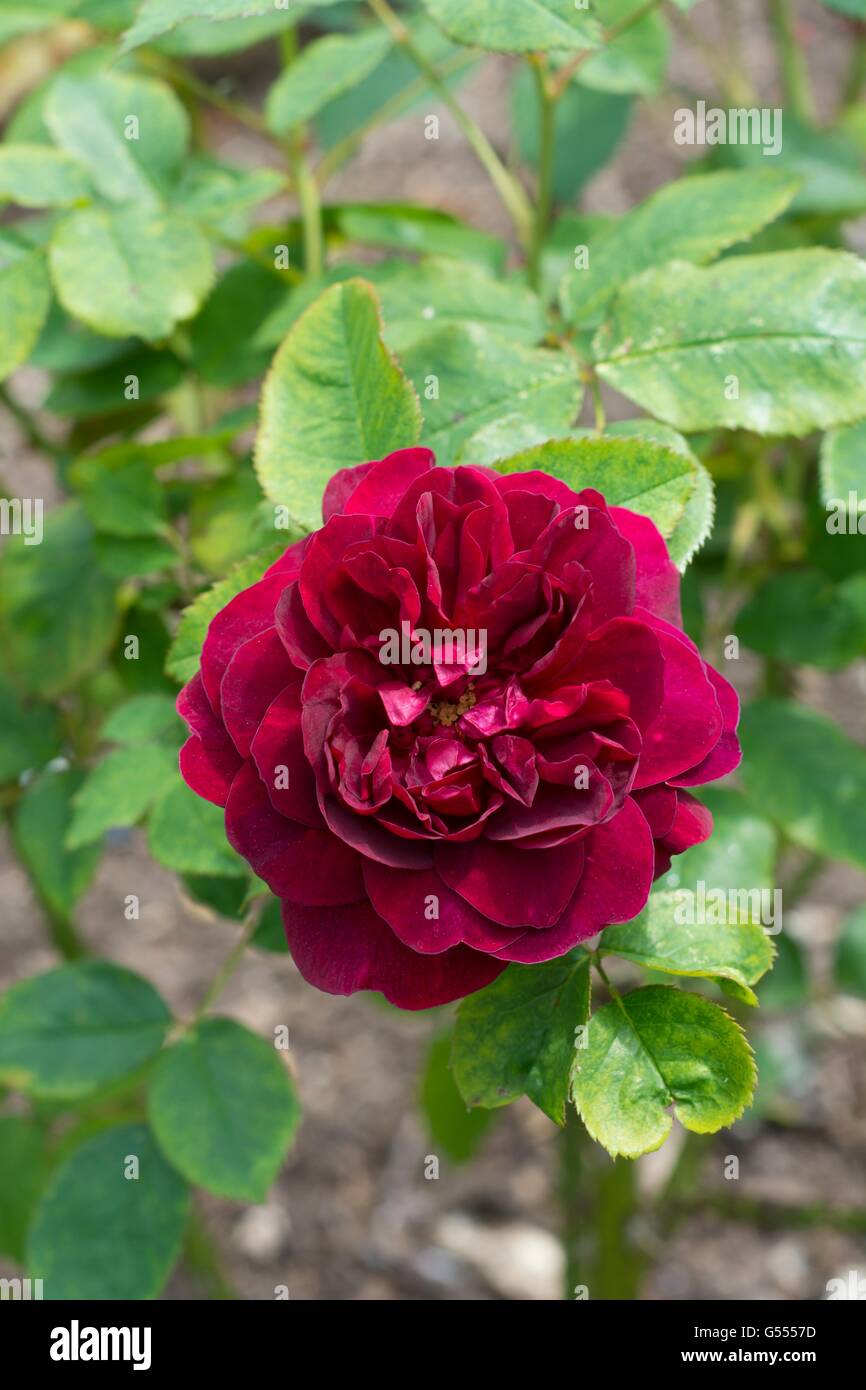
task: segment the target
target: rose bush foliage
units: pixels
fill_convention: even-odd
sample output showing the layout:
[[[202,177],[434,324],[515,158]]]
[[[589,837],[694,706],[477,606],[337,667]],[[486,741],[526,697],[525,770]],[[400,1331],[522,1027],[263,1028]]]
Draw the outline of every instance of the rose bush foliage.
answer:
[[[682,631],[678,572],[653,521],[537,470],[501,476],[484,467],[437,468],[431,451],[416,447],[337,473],[325,491],[322,528],[289,547],[256,584],[234,597],[209,626],[199,674],[183,688],[177,705],[192,732],[181,753],[182,775],[198,794],[225,807],[228,840],[279,898],[292,957],[309,982],[334,994],[376,989],[401,1008],[418,1009],[448,1002],[485,986],[513,961],[532,964],[560,956],[607,925],[630,920],[644,907],[653,881],[679,853],[710,835],[712,816],[687,790],[729,773],[739,761],[737,696]],[[473,677],[471,649],[403,667],[382,661],[385,633],[408,630],[486,632],[486,671]]]

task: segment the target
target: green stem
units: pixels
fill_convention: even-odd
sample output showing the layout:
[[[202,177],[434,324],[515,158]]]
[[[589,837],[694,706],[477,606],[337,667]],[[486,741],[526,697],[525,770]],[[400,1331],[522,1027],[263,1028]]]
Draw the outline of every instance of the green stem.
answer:
[[[777,45],[784,94],[786,102],[796,116],[807,123],[814,121],[816,115],[808,66],[804,55],[795,38],[791,0],[769,0],[770,17]]]
[[[304,268],[307,276],[316,277],[321,276],[324,266],[324,242],[321,204],[318,185],[303,147],[304,138],[302,134],[290,141],[287,151],[292,168],[302,220],[304,251]]]
[[[372,131],[398,117],[427,91],[430,84],[426,77],[419,77],[383,104],[371,118],[361,124],[333,146],[321,159],[316,170],[316,178],[321,189],[328,181],[357,150]],[[442,83],[457,75],[477,61],[474,53],[457,53],[436,71],[437,82]]]
[[[574,1299],[584,1288],[591,1300],[635,1300],[646,1262],[645,1256],[634,1248],[629,1229],[636,1206],[635,1166],[627,1159],[612,1160],[588,1136],[573,1106],[568,1105],[564,1129],[560,1133],[560,1179],[559,1190],[565,1260],[565,1298]]]
[[[279,143],[278,137],[271,131],[263,115],[243,103],[226,96],[197,77],[180,63],[152,50],[143,49],[139,51],[141,61],[172,83],[176,88],[220,111],[274,143]]]
[[[539,285],[542,253],[548,233],[553,200],[553,173],[555,149],[555,124],[556,98],[552,91],[544,61],[533,56],[530,60],[538,97],[539,125],[539,151],[537,196],[528,266],[530,284],[537,289]]]
[[[239,1296],[224,1272],[218,1249],[197,1206],[193,1202],[188,1221],[184,1249],[184,1259],[190,1271],[203,1286],[207,1299],[216,1301],[236,1300]]]
[[[240,936],[214,977],[190,1025],[193,1026],[203,1018],[212,1007],[239,965],[256,929],[261,911],[264,904],[264,899],[258,899],[249,909]]]
[[[511,218],[522,245],[528,250],[532,243],[534,216],[531,204],[519,182],[510,174],[483,131],[456,100],[436,69],[414,43],[408,29],[386,0],[367,0],[371,10],[389,31],[396,42],[425,77],[428,84],[451,113],[468,142],[490,178]]]

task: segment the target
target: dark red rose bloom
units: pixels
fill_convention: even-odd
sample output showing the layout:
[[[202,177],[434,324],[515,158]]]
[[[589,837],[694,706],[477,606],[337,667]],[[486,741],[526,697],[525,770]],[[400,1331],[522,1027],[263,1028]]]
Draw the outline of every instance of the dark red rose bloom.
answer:
[[[323,527],[286,551],[258,582],[234,598],[210,624],[199,673],[181,692],[177,707],[192,731],[179,760],[184,778],[198,794],[225,807],[228,840],[281,900],[289,947],[304,978],[332,994],[374,988],[400,1007],[418,1009],[450,1001],[485,986],[512,961],[536,963],[561,955],[605,926],[636,916],[670,857],[710,835],[710,813],[685,789],[718,778],[738,765],[738,698],[680,629],[679,575],[653,522],[537,471],[501,476],[480,468],[438,468],[430,451],[412,448],[337,474],[325,490]],[[423,665],[386,663],[383,633],[466,632],[485,633],[486,656],[430,648]]]

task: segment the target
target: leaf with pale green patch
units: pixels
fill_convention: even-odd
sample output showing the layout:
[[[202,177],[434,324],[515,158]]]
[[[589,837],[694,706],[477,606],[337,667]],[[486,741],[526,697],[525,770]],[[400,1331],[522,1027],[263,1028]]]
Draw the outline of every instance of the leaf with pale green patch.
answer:
[[[606,1005],[593,1014],[588,1026],[588,1047],[576,1051],[573,1078],[574,1101],[590,1135],[614,1156],[636,1157],[660,1148],[673,1124],[667,1108],[673,1106],[681,1125],[694,1133],[713,1133],[733,1123],[751,1102],[756,1080],[754,1058],[739,1026],[723,1009],[702,997],[665,986],[648,986]]]
[[[739,731],[744,753],[741,774],[749,797],[755,807],[781,827],[792,840],[806,848],[866,868],[866,751],[828,718],[803,705],[774,697],[751,702],[744,711]]]
[[[622,957],[649,969],[680,976],[727,980],[739,986],[747,1003],[758,1003],[752,987],[771,968],[774,952],[769,938],[760,924],[760,904],[756,910],[750,889],[732,890],[737,894],[733,912],[729,891],[708,887],[706,891],[705,912],[694,911],[694,890],[654,891],[640,915],[626,924],[607,927],[600,941],[601,951]],[[689,921],[695,916],[705,916],[705,921]]]
[[[313,117],[328,103],[367,77],[385,57],[393,43],[392,37],[383,26],[377,24],[350,34],[336,34],[315,40],[303,49],[299,56],[282,72],[267,94],[265,110],[269,128],[278,134],[286,135]]]
[[[188,1180],[220,1196],[253,1202],[264,1201],[293,1140],[299,1119],[299,1105],[290,1075],[274,1046],[229,1018],[211,1017],[203,1020],[161,1055],[149,1088],[149,1116],[156,1138],[167,1158]]]
[[[23,143],[0,146],[0,201],[7,200],[27,208],[64,207],[89,198],[92,192],[91,184],[82,165],[62,151],[40,145]]]
[[[0,997],[0,1081],[39,1099],[78,1100],[136,1071],[160,1049],[171,1020],[165,1002],[147,980],[109,961],[90,960],[67,964],[14,985]]]
[[[534,344],[544,337],[546,330],[545,316],[537,296],[520,282],[501,282],[477,265],[453,260],[432,258],[417,264],[395,261],[377,279],[376,287],[380,298],[385,327],[385,341],[395,352],[402,353],[421,339],[445,326],[479,324],[498,331],[512,342]]]
[[[219,26],[237,21],[247,22],[254,37],[258,39],[262,36],[261,27],[256,21],[260,18],[273,18],[274,0],[143,0],[134,23],[123,37],[122,49],[126,51],[155,39],[189,20],[205,20],[207,31],[213,31],[216,22]],[[287,22],[294,23],[308,11],[335,2],[331,0],[293,0]],[[219,33],[214,41],[219,44]]]
[[[146,1300],[159,1295],[181,1250],[190,1200],[186,1184],[161,1154],[145,1125],[122,1125],[103,1130],[76,1147],[51,1178],[38,1205],[27,1243],[27,1267],[32,1275],[43,1279],[47,1297],[59,1300]]]
[[[465,998],[458,1010],[452,1057],[454,1079],[466,1105],[498,1108],[525,1094],[557,1124],[563,1125],[569,1088],[569,1074],[579,1037],[575,1031],[587,1023],[590,996],[589,957],[579,949],[559,958],[536,965],[511,964],[491,985]]]
[[[27,360],[36,344],[49,311],[51,292],[44,252],[39,249],[31,249],[4,232],[0,232],[0,382]]]
[[[178,215],[132,206],[120,208],[97,208],[77,210],[58,224],[49,249],[51,273],[58,296],[67,311],[98,332],[119,338],[134,335],[153,341],[166,338],[177,324],[193,316],[211,287],[214,273],[210,247],[194,223]]]
[[[564,315],[570,323],[595,323],[619,286],[646,270],[674,260],[698,264],[712,260],[727,248],[748,238],[783,212],[797,191],[798,180],[773,170],[725,172],[683,177],[663,187],[642,204],[597,233],[587,244],[588,266],[569,269],[561,282],[560,297]]]
[[[680,262],[645,272],[623,286],[593,344],[597,370],[602,379],[675,427],[688,431],[720,427],[749,429],[761,434],[800,435],[858,418],[866,407],[866,265],[850,254],[822,249],[732,257],[704,270]]]
[[[425,8],[448,36],[456,42],[499,52],[527,53],[548,50],[580,50],[599,46],[603,32],[597,20],[587,10],[576,7],[573,0],[476,0],[469,6],[462,0],[424,0]]]
[[[422,442],[436,452],[438,464],[451,466],[465,441],[506,414],[515,414],[539,427],[547,437],[566,432],[579,411],[583,389],[571,360],[561,352],[524,346],[482,326],[447,327],[413,345],[402,358],[403,368],[420,395],[425,423]]]
[[[822,440],[820,456],[820,484],[822,500],[827,507],[843,507],[849,510],[849,495],[853,492],[857,498],[857,510],[862,506],[866,511],[866,419],[853,424],[829,431]]]
[[[83,74],[61,73],[50,86],[43,112],[45,122],[58,146],[85,169],[97,190],[111,202],[157,208],[180,169],[189,139],[189,120],[185,108],[169,86],[155,79],[112,71]]]
[[[256,469],[264,491],[274,501],[287,506],[292,516],[311,529],[320,524],[322,494],[332,474],[342,467],[353,466],[415,444],[420,434],[420,411],[415,393],[382,341],[379,308],[374,289],[363,280],[351,280],[327,289],[296,322],[276,355],[262,391],[260,427],[256,447]]]
[[[690,457],[647,439],[616,439],[604,436],[550,441],[500,462],[496,470],[505,474],[539,469],[561,479],[576,492],[589,488],[599,490],[610,505],[621,506],[651,518],[665,537],[670,534],[682,516],[696,483],[696,472]]]
[[[604,43],[577,71],[576,80],[585,86],[612,93],[652,96],[658,91],[664,79],[669,55],[670,41],[667,25],[659,12],[651,10],[620,34]],[[592,12],[607,32],[633,15],[639,9],[634,0],[593,0]]]

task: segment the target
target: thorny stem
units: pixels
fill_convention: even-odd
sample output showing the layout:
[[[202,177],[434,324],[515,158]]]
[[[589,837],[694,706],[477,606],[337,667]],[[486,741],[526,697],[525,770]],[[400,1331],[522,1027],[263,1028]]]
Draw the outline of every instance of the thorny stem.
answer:
[[[474,152],[486,171],[511,217],[521,244],[527,249],[531,246],[534,220],[532,205],[519,182],[510,174],[482,129],[456,100],[436,69],[414,43],[406,26],[386,0],[367,0],[372,11],[427,80],[428,84],[451,113]]]

